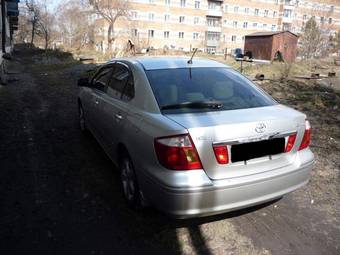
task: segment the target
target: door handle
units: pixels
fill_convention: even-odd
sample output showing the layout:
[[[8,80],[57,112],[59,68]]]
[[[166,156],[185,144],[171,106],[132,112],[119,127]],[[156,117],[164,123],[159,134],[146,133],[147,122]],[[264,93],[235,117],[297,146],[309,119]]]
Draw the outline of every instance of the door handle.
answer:
[[[116,113],[118,114],[115,114],[115,118],[118,120],[122,120],[123,118],[123,117],[120,113]]]
[[[99,101],[97,100],[95,100],[95,104],[98,105],[99,103]]]

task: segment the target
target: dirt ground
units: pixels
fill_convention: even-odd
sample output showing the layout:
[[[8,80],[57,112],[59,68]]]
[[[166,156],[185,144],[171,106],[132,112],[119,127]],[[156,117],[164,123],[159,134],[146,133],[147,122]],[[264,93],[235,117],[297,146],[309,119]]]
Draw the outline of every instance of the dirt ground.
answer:
[[[84,135],[79,131],[77,123],[77,92],[76,79],[93,66],[78,63],[68,58],[56,61],[43,61],[41,53],[34,51],[18,51],[9,65],[9,84],[0,88],[0,254],[173,254],[340,254],[340,205],[339,201],[340,165],[340,92],[332,87],[313,81],[305,83],[295,81],[283,82],[267,82],[260,85],[279,101],[305,112],[311,121],[313,129],[312,149],[316,156],[316,163],[310,183],[305,187],[275,202],[243,210],[211,217],[188,220],[173,220],[151,208],[139,213],[127,208],[121,194],[117,171],[93,137]]]

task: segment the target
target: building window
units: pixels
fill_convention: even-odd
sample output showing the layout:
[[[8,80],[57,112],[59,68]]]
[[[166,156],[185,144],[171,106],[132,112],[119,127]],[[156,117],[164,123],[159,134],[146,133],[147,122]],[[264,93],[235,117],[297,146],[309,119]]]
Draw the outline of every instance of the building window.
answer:
[[[220,37],[221,33],[215,32],[207,32],[207,40],[215,41],[219,41],[220,39]]]
[[[179,38],[184,38],[184,32],[179,32],[178,36],[179,34]]]
[[[164,20],[165,22],[169,22],[170,20],[170,14],[165,14],[164,16]]]
[[[237,28],[237,21],[233,21],[233,27],[236,28]]]
[[[179,23],[184,23],[185,16],[184,18],[184,16],[180,16],[179,19]]]
[[[249,12],[249,8],[248,7],[244,9],[244,11],[247,15]]]
[[[194,17],[194,24],[198,24],[199,22],[199,17]]]
[[[285,31],[291,30],[291,24],[287,23],[283,23],[283,25],[282,29]]]
[[[255,9],[255,13],[254,11],[255,16],[258,16],[259,14],[259,9]]]
[[[275,11],[274,10],[273,15],[274,18],[277,17],[277,11]]]
[[[154,30],[148,30],[148,36],[149,38],[153,38],[154,36]]]
[[[228,12],[228,5],[225,5],[224,7],[224,11],[227,12]]]
[[[307,15],[305,15],[307,14],[303,15],[303,20],[307,20]]]
[[[236,42],[236,35],[232,35],[231,40],[232,42]]]
[[[170,0],[165,0],[165,5],[169,5],[168,6],[170,5]]]
[[[284,9],[284,13],[283,16],[287,18],[291,18],[292,14],[292,10],[288,9]]]
[[[256,28],[257,28],[257,23],[253,23],[253,27]]]
[[[227,25],[227,20],[225,18],[224,23],[224,25]]]
[[[138,30],[136,29],[131,29],[131,33],[132,37],[137,37],[138,33]]]
[[[329,24],[332,24],[332,18],[329,18],[328,21]]]
[[[320,17],[320,23],[323,24],[324,22],[324,17]]]
[[[169,36],[170,32],[168,31],[164,31],[164,38],[169,38]]]
[[[276,30],[276,25],[272,25],[271,30],[274,31]]]
[[[154,13],[149,13],[149,15],[148,16],[150,21],[153,21],[154,19]]]
[[[218,18],[216,18],[208,17],[207,20],[207,25],[211,27],[216,27],[220,26],[220,23]]]
[[[276,5],[279,4],[279,0],[275,0],[275,3]]]
[[[236,6],[234,8],[234,13],[238,13],[239,8],[240,7]]]
[[[263,24],[263,29],[266,30],[267,28],[267,24]]]
[[[180,5],[181,7],[185,7],[186,5],[186,0],[180,0]]]
[[[243,28],[245,28],[245,30],[248,26],[248,22],[244,22],[243,24]]]
[[[137,19],[137,17],[138,13],[136,11],[132,11],[131,14],[132,19]]]
[[[149,0],[150,5],[151,4],[154,4],[154,0]]]
[[[200,2],[199,1],[195,1],[195,9],[199,9],[200,7]]]
[[[193,33],[193,39],[196,40],[198,39],[199,35],[198,33]]]
[[[266,10],[264,12],[264,17],[268,17],[269,12],[270,11]]]
[[[216,10],[218,9],[219,11],[221,6],[220,3],[216,2],[208,1],[208,9],[211,10]]]

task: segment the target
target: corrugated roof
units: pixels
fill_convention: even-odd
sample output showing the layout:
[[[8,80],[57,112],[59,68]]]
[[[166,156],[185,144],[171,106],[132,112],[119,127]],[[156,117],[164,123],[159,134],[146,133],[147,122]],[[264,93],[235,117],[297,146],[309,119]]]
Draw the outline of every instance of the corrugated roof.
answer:
[[[278,34],[287,32],[292,34],[297,37],[297,35],[289,31],[278,31],[274,32],[256,32],[245,36],[248,37],[255,37],[268,36],[272,36]]]

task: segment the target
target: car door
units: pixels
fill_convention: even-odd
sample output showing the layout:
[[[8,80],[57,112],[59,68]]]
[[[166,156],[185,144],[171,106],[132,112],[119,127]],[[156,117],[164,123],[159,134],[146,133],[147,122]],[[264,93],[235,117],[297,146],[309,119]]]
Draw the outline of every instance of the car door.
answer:
[[[108,87],[108,83],[112,75],[113,68],[113,64],[110,64],[103,67],[96,73],[91,82],[91,88],[92,88],[91,92],[89,110],[89,117],[90,127],[94,134],[97,139],[101,144],[104,139],[104,133],[102,127],[103,109],[102,101],[103,103],[103,96],[105,96]]]
[[[105,97],[103,97],[102,105],[103,115],[102,122],[103,120],[103,131],[105,132],[106,144],[106,148],[107,148],[111,158],[117,163],[116,159],[116,149],[121,137],[125,135],[124,128],[127,122],[127,118],[129,114],[129,101],[133,98],[134,94],[134,89],[133,78],[132,73],[130,69],[126,64],[120,62],[116,62],[114,66],[112,75],[108,85]]]

